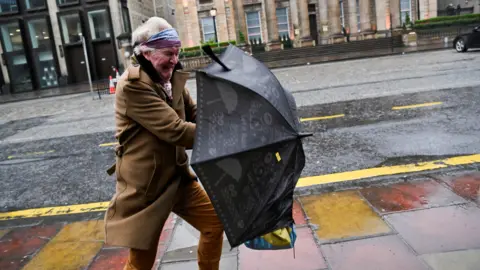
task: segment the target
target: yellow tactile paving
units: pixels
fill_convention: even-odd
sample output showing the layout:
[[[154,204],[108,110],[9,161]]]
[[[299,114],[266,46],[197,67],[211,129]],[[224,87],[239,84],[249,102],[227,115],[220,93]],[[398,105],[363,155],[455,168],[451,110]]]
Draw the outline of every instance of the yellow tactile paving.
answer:
[[[320,226],[316,232],[318,237],[322,240],[335,240],[345,238],[373,235],[390,232],[390,229],[384,222],[355,191],[347,191],[345,192],[333,193],[303,197],[300,199],[309,218],[311,223]]]
[[[85,269],[98,252],[102,247],[103,243],[99,242],[58,242],[54,243],[48,243],[22,270],[38,270],[42,269],[55,270],[64,270]]]
[[[8,230],[0,230],[0,239],[6,234],[10,231]]]
[[[66,225],[57,235],[52,241],[55,242],[61,242],[84,241],[104,241],[104,222],[101,220],[97,220],[95,221],[76,222]]]
[[[85,269],[91,261],[101,249],[103,245],[103,221],[87,221],[68,224],[44,247],[40,251],[23,269],[28,270],[48,269],[50,270]]]

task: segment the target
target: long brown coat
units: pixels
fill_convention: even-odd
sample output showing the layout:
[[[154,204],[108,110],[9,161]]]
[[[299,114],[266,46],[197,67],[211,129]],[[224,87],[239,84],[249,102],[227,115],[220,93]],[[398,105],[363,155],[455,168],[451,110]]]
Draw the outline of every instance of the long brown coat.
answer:
[[[178,71],[174,73],[172,84],[173,99],[170,105],[161,86],[154,83],[138,64],[129,67],[119,80],[116,90],[115,110],[116,124],[116,137],[119,142],[116,152],[117,156],[115,169],[116,175],[116,192],[105,215],[106,244],[141,249],[148,249],[157,243],[164,224],[172,209],[175,196],[181,181],[191,181],[196,178],[189,168],[188,159],[185,149],[192,149],[194,140],[195,126],[196,106],[185,87],[188,73]]]

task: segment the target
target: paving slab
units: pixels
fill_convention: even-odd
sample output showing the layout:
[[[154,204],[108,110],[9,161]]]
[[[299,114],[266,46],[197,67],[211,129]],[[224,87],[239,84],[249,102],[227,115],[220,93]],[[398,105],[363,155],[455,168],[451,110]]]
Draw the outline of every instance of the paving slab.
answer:
[[[444,206],[453,204],[466,203],[465,200],[435,181],[433,180],[425,180],[406,183],[402,183],[384,186],[379,186],[362,189],[361,193],[379,213],[388,213],[418,209],[439,206]]]
[[[395,235],[385,236],[345,242],[334,244],[321,245],[321,249],[326,258],[329,265],[332,270],[352,270],[357,269],[380,270],[406,270],[428,270],[426,264],[419,260],[411,250]]]
[[[300,198],[307,216],[310,220],[311,225],[318,226],[316,233],[320,241],[326,241],[347,239],[357,237],[364,237],[389,233],[392,231],[385,222],[373,211],[365,200],[363,200],[357,191],[346,191],[342,192],[336,192],[325,194],[302,197]]]
[[[480,172],[472,172],[472,173],[449,175],[441,175],[436,177],[449,185],[455,193],[465,198],[477,202],[475,203],[480,203]]]
[[[326,269],[328,268],[325,262],[322,254],[316,244],[313,237],[312,232],[308,227],[297,229],[297,238],[295,246],[295,250],[291,249],[281,250],[270,250],[266,251],[254,250],[248,248],[243,245],[239,247],[239,270],[262,270],[266,269],[285,270],[297,269],[302,270],[313,270]]]
[[[160,270],[189,270],[198,269],[197,261],[195,260],[196,261],[176,262],[164,264],[161,265]],[[237,256],[229,256],[225,257],[222,257],[221,261],[220,262],[220,270],[236,270],[237,268]]]
[[[26,270],[32,270],[45,269],[54,270],[77,269],[83,269],[87,267],[102,247],[103,243],[101,242],[81,242],[77,241],[73,242],[61,242],[57,241],[48,243],[23,269]]]
[[[194,246],[187,247],[168,251],[164,254],[162,261],[162,263],[174,262],[182,261],[195,260],[197,259],[198,249],[198,245],[194,245]],[[223,240],[222,252],[222,256],[227,256],[234,255],[237,253],[237,249],[232,250],[227,240]]]
[[[475,250],[468,250],[448,252],[442,253],[430,254],[422,255],[421,258],[434,270],[453,270],[451,269],[460,270],[478,270],[480,267],[480,250],[479,249]]]
[[[198,245],[200,235],[199,231],[182,219],[179,219],[175,228],[173,232],[171,242],[167,249],[167,253],[174,250],[192,247],[193,246]]]
[[[299,227],[306,226],[307,224],[307,220],[303,211],[302,207],[298,201],[296,200],[294,200],[292,212],[292,215],[296,226]]]
[[[97,255],[95,259],[89,267],[88,270],[102,270],[106,269],[111,270],[122,270],[128,259],[129,249],[127,248],[103,248]]]
[[[19,269],[23,266],[43,247],[49,242],[51,238],[57,234],[61,227],[58,223],[54,225],[45,225],[29,227],[22,227],[13,229],[2,237],[0,241],[0,269]]]
[[[480,248],[480,208],[469,205],[467,206],[453,206],[434,208],[423,210],[393,214],[385,216],[386,219],[391,225],[410,246],[419,254],[426,254],[476,248]]]

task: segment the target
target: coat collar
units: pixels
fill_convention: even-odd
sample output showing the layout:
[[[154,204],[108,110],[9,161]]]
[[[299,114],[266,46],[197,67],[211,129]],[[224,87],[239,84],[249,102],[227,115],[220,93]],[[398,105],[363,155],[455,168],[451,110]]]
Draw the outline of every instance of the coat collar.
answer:
[[[173,104],[177,104],[182,96],[185,89],[185,86],[187,81],[189,77],[189,72],[185,72],[180,70],[176,70],[172,75],[171,84],[172,82],[172,88]]]

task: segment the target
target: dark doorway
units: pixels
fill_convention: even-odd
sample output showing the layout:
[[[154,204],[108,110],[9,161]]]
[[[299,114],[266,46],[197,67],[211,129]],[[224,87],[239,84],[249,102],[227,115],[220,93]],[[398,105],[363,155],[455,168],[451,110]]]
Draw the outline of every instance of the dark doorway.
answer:
[[[83,47],[80,45],[78,46],[71,46],[65,47],[65,58],[67,63],[67,67],[69,76],[69,83],[79,83],[88,81],[88,77],[87,68],[84,55]]]
[[[318,44],[318,33],[317,26],[316,9],[316,5],[314,4],[309,4],[308,6],[309,18],[310,34],[313,40],[315,40],[316,44]]]
[[[105,80],[109,78],[107,77],[111,75],[114,77],[115,73],[113,71],[112,67],[116,66],[116,62],[114,56],[114,50],[111,48],[113,47],[110,41],[104,42],[95,42],[93,45],[94,48],[95,62],[97,74],[97,80]]]

